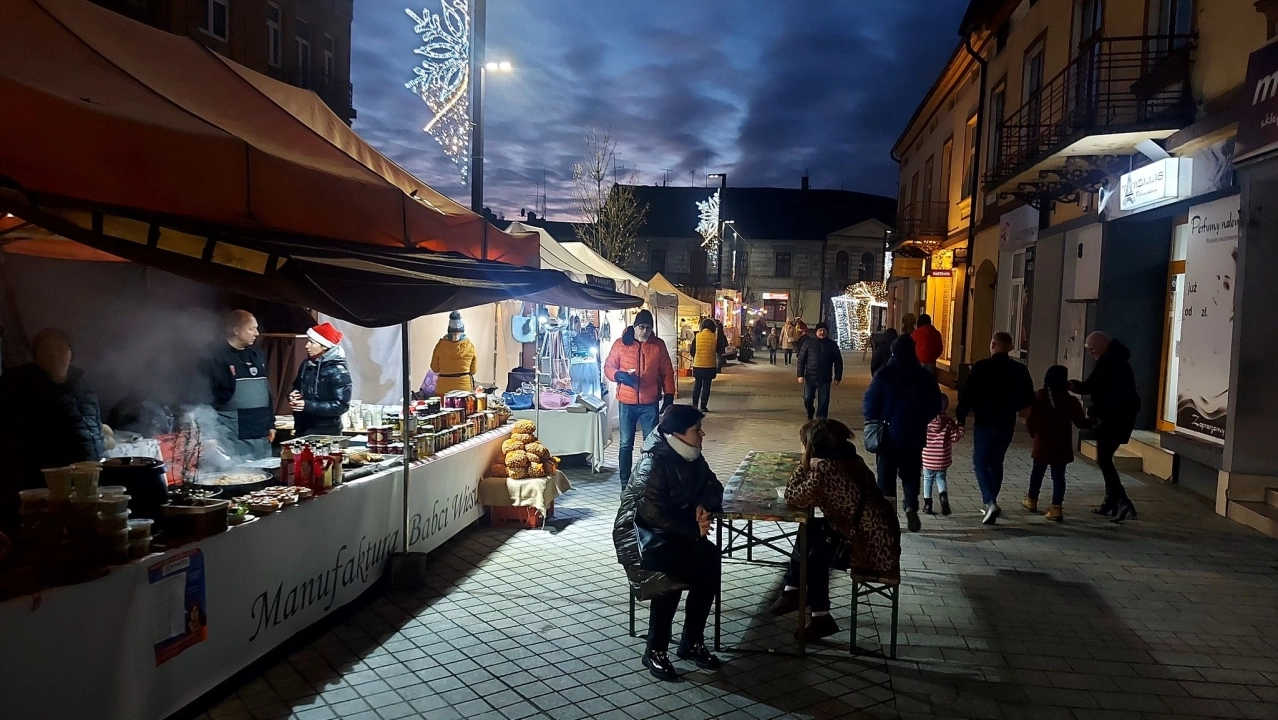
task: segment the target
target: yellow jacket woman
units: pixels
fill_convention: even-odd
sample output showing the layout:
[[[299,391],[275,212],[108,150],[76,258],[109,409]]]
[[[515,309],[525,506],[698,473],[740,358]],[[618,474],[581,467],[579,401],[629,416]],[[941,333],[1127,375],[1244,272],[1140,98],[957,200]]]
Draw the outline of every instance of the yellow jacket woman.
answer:
[[[449,316],[448,334],[439,340],[434,350],[429,368],[438,375],[435,392],[439,397],[456,390],[472,391],[474,387],[473,375],[477,370],[477,354],[474,346],[464,333],[464,325],[459,312],[453,311]]]
[[[719,372],[719,360],[720,346],[716,323],[711,319],[707,318],[702,321],[701,329],[694,338],[690,350],[692,357],[694,384],[692,401],[694,407],[698,407],[704,412],[709,412],[707,407],[712,382]]]

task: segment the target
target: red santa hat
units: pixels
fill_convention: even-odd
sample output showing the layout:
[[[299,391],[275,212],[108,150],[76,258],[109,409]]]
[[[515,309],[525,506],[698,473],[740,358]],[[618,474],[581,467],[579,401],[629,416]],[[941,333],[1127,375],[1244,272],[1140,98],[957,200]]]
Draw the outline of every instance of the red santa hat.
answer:
[[[313,341],[319,344],[325,348],[332,348],[340,344],[344,334],[338,330],[330,323],[326,322],[308,329],[307,336]]]

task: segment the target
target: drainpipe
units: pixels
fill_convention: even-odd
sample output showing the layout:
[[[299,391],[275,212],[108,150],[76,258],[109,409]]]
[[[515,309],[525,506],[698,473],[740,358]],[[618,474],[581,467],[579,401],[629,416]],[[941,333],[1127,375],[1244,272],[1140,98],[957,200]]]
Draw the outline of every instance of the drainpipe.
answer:
[[[974,155],[974,169],[970,183],[969,194],[971,205],[964,263],[965,268],[963,290],[964,306],[959,343],[959,353],[960,367],[969,360],[967,335],[969,327],[969,317],[974,310],[971,306],[972,267],[972,253],[975,239],[980,181],[987,87],[987,62],[975,49],[971,43],[973,32],[967,31],[964,38],[964,49],[980,68],[979,94],[973,151]]]

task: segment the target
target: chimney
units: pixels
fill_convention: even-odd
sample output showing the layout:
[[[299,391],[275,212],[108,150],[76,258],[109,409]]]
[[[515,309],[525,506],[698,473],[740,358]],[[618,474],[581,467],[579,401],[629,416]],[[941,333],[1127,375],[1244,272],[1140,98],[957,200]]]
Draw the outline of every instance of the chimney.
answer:
[[[801,190],[810,190],[810,180],[808,175],[806,171],[805,172],[801,179]]]

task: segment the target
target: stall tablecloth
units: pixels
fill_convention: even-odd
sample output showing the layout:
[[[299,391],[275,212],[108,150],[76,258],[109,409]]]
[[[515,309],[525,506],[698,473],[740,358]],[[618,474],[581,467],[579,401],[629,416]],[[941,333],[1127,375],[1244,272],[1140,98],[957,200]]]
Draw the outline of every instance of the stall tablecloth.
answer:
[[[488,507],[535,507],[546,517],[548,509],[558,496],[572,489],[567,476],[561,471],[556,471],[552,476],[519,480],[501,477],[485,477],[480,481],[479,492],[481,504]]]
[[[538,423],[537,435],[539,440],[555,456],[586,454],[590,456],[592,467],[596,473],[603,467],[604,451],[611,444],[612,432],[604,412],[588,412],[575,413],[564,410],[548,410],[542,409],[539,420],[537,410],[522,410],[513,412],[514,419],[526,419]]]

